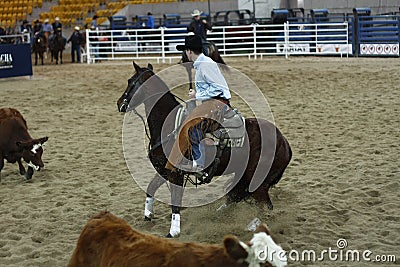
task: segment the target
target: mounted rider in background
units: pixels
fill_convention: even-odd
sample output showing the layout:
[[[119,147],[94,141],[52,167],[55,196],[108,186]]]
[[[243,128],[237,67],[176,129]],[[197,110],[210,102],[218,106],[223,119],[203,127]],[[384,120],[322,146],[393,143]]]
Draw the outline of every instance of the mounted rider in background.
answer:
[[[192,14],[192,19],[191,23],[187,26],[187,32],[192,33],[201,37],[203,45],[203,52],[207,57],[208,55],[208,47],[209,45],[207,41],[207,31],[211,31],[212,27],[205,19],[201,19],[201,16],[202,12],[198,10],[194,10]]]
[[[49,41],[50,49],[52,49],[52,42],[55,36],[55,35],[60,34],[62,37],[64,41],[64,46],[66,45],[67,39],[66,37],[62,35],[62,23],[60,21],[59,17],[56,17],[54,22],[52,23],[52,27],[53,31],[51,36],[50,34]]]

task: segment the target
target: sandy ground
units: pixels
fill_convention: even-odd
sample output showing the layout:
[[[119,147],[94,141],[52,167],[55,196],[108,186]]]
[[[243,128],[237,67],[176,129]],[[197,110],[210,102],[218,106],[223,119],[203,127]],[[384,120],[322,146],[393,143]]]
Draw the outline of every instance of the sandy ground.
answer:
[[[247,241],[252,234],[244,228],[256,216],[269,225],[276,241],[287,251],[296,250],[301,255],[304,250],[314,250],[318,258],[323,250],[338,250],[337,239],[346,239],[348,246],[341,251],[343,256],[348,250],[364,251],[370,249],[372,261],[378,255],[395,255],[399,264],[400,230],[400,170],[399,166],[400,120],[400,60],[396,58],[364,58],[292,57],[288,60],[281,57],[254,60],[227,58],[227,63],[241,71],[254,81],[268,99],[277,125],[290,142],[293,152],[293,158],[280,183],[269,192],[275,207],[273,211],[258,208],[252,203],[241,203],[219,213],[214,210],[225,201],[221,199],[208,205],[195,208],[187,208],[182,211],[182,231],[179,240],[221,243],[225,234],[234,234]],[[169,229],[170,208],[165,204],[156,201],[156,217],[151,223],[143,221],[144,193],[132,179],[124,159],[122,140],[123,115],[117,112],[116,101],[125,89],[127,80],[133,73],[131,62],[103,62],[96,65],[72,64],[66,59],[63,65],[35,66],[33,80],[25,77],[0,79],[0,107],[15,107],[26,117],[31,136],[36,137],[49,136],[43,157],[45,168],[35,173],[31,182],[27,183],[18,173],[18,166],[5,163],[0,186],[0,266],[65,266],[68,262],[81,230],[91,216],[102,210],[108,210],[128,221],[134,228],[158,235],[165,235]],[[377,263],[364,261],[341,261],[337,252],[338,261],[330,260],[326,253],[323,261],[289,261],[291,266],[365,266]],[[169,64],[154,64],[156,72],[166,68]],[[377,266],[394,266],[394,263],[384,263]],[[146,158],[143,153],[138,154],[138,158]],[[154,173],[153,169],[145,169],[147,173]]]

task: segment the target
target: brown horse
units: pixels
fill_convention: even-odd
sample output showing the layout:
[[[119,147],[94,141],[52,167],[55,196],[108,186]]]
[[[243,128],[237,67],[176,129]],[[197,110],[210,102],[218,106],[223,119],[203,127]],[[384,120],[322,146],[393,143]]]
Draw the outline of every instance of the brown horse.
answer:
[[[60,63],[63,64],[63,57],[62,59],[63,52],[64,48],[65,50],[65,45],[66,41],[63,37],[61,33],[61,31],[56,31],[56,32],[51,39],[50,43],[51,57],[51,59],[52,63],[54,58],[56,60],[56,64],[58,64],[60,58]]]
[[[180,233],[180,216],[173,216],[179,214],[182,199],[185,171],[171,172],[165,168],[169,151],[174,141],[170,134],[174,129],[174,123],[167,120],[174,117],[180,104],[164,82],[153,72],[152,64],[148,64],[147,68],[142,68],[133,62],[135,73],[128,81],[128,85],[124,93],[117,101],[118,111],[123,112],[131,111],[144,102],[148,126],[150,132],[149,137],[150,141],[148,155],[151,162],[158,173],[149,184],[147,190],[145,217],[149,220],[152,215],[152,200],[158,188],[168,180],[170,184],[173,219],[170,232],[167,236],[173,237]],[[270,187],[278,183],[291,159],[292,153],[289,143],[278,129],[267,120],[248,117],[245,121],[247,134],[244,141],[248,154],[241,148],[234,148],[226,147],[220,157],[220,162],[214,176],[231,173],[236,175],[226,189],[228,203],[238,202],[252,196],[259,204],[266,203],[269,209],[273,208],[268,192]]]
[[[45,37],[42,35],[38,34],[34,37],[34,41],[32,47],[32,52],[35,53],[35,65],[37,65],[38,57],[41,61],[41,64],[44,65],[43,59],[45,51],[46,51],[46,44]]]

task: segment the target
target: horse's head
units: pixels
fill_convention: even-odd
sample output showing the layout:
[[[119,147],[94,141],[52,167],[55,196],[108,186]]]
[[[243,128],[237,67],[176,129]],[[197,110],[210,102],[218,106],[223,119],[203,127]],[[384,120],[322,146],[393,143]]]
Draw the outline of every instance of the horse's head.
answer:
[[[128,84],[122,96],[118,99],[117,104],[119,112],[124,112],[128,111],[128,107],[130,109],[134,109],[144,101],[145,96],[143,90],[139,90],[142,84],[146,81],[152,76],[154,75],[153,66],[149,63],[146,68],[142,68],[133,61],[134,71],[135,69],[135,74],[128,80]],[[135,100],[131,104],[131,99],[135,95]]]
[[[34,38],[34,43],[37,45],[45,45],[45,41],[43,36],[39,34],[36,34]]]

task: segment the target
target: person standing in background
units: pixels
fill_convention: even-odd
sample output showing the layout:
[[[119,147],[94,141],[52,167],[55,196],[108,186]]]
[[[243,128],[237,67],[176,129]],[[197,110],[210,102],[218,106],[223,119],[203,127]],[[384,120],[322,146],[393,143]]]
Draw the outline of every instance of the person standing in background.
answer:
[[[31,37],[32,29],[27,20],[23,20],[23,21],[19,28],[19,32],[20,34],[24,34],[29,33],[29,38],[24,38],[27,36],[23,36],[22,39],[17,41],[18,43],[23,42],[21,43],[26,43],[29,41],[27,40],[33,37]]]
[[[90,29],[94,28],[92,27],[96,28],[98,27],[98,23],[97,22],[98,17],[99,16],[95,15],[92,17],[91,26],[90,24]]]
[[[151,12],[149,12],[147,13],[148,19],[146,23],[146,28],[154,29],[154,18]]]
[[[83,41],[83,37],[81,33],[80,34],[80,30],[79,26],[74,27],[74,31],[71,35],[67,42],[71,42],[71,62],[74,63],[75,61],[75,54],[76,52],[77,59],[76,63],[80,63],[81,59],[81,45]]]
[[[89,38],[89,39],[91,46],[91,51],[90,51],[95,62],[101,62],[101,60],[99,58],[99,43],[98,34],[98,30],[93,24],[90,29]]]

